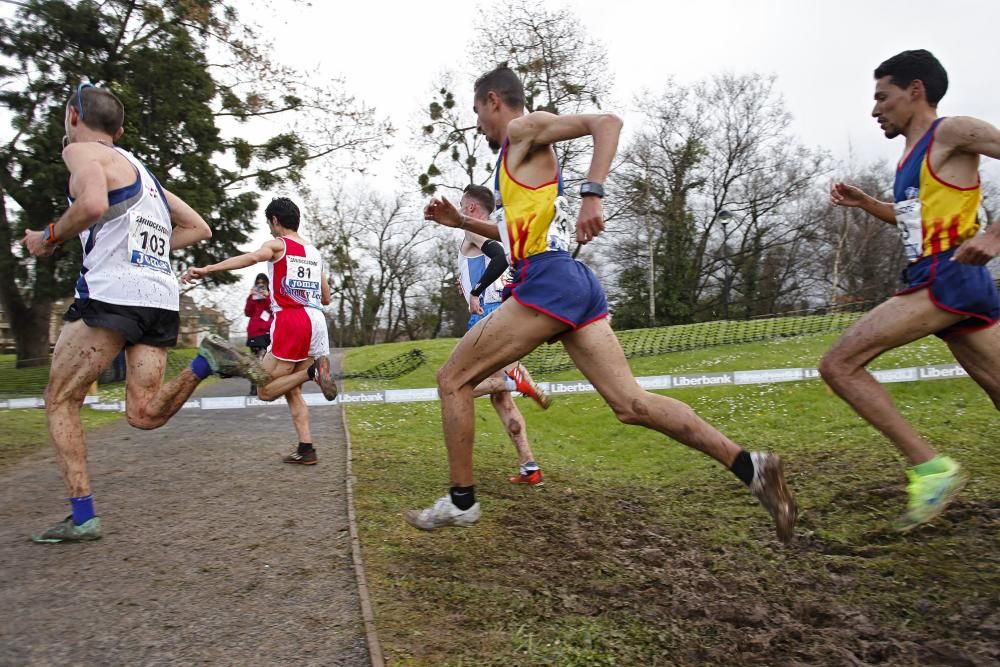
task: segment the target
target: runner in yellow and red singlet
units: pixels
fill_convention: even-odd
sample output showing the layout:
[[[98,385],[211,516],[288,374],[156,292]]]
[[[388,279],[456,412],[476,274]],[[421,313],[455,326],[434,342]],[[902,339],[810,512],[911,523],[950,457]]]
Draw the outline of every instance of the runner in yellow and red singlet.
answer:
[[[1000,408],[1000,296],[984,264],[1000,252],[1000,223],[978,236],[977,212],[981,198],[979,171],[980,154],[1000,159],[1000,130],[988,123],[969,117],[937,118],[937,106],[948,88],[947,73],[939,61],[926,50],[903,51],[877,67],[873,114],[887,138],[906,137],[904,156],[898,165],[894,186],[894,203],[878,201],[851,185],[835,183],[830,196],[834,205],[860,208],[899,229],[908,263],[904,271],[905,288],[859,320],[825,355],[819,367],[824,379],[856,412],[894,442],[911,464],[908,509],[895,526],[905,532],[936,517],[964,486],[967,475],[953,459],[939,454],[900,415],[887,391],[864,369],[867,364],[886,351],[933,334],[944,340],[957,360]]]
[[[495,147],[502,147],[495,186],[498,208],[493,222],[467,217],[446,200],[434,198],[425,209],[426,219],[503,241],[514,270],[515,280],[505,288],[505,302],[461,340],[438,375],[444,432],[450,468],[451,489],[429,508],[407,512],[404,518],[417,528],[431,530],[446,526],[470,526],[480,518],[480,507],[475,498],[472,467],[474,424],[473,390],[478,382],[547,341],[560,340],[578,368],[596,388],[620,421],[653,429],[702,452],[729,468],[753,493],[774,518],[779,539],[791,540],[798,509],[785,483],[779,457],[770,453],[745,451],[677,400],[643,390],[636,382],[608,320],[605,294],[592,271],[567,253],[568,240],[560,228],[559,171],[553,144],[585,136],[593,137],[593,155],[586,182],[581,186],[582,204],[576,228],[577,242],[586,244],[604,230],[602,191],[617,145],[622,121],[611,114],[557,116],[543,111],[525,114],[523,85],[514,71],[503,65],[476,80],[474,106],[479,128]]]

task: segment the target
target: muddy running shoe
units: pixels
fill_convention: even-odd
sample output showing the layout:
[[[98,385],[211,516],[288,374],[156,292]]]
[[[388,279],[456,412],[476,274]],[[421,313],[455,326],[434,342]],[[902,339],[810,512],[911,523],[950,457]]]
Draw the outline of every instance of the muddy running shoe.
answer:
[[[257,358],[250,354],[243,352],[227,340],[215,334],[209,334],[202,340],[197,353],[205,359],[214,373],[227,377],[237,376],[246,378],[256,385],[266,385],[270,380]]]
[[[506,375],[513,380],[517,391],[533,400],[543,409],[547,409],[550,405],[551,401],[547,394],[534,382],[526,368],[518,362],[511,370],[505,371]]]
[[[297,451],[286,456],[282,459],[284,463],[306,465],[314,465],[318,463],[318,456],[315,449],[312,449],[304,453],[301,453]]]
[[[938,456],[939,461],[946,466],[947,470],[938,474],[920,475],[911,469],[907,471],[909,482],[907,489],[909,496],[908,510],[894,522],[894,528],[901,532],[907,532],[937,517],[958,494],[968,481],[968,476],[957,462],[946,456]]]
[[[754,475],[749,489],[774,520],[778,539],[786,543],[792,539],[794,527],[797,519],[797,505],[785,482],[781,460],[778,455],[764,452],[752,452],[751,457],[754,467]]]
[[[432,507],[421,510],[410,510],[404,513],[404,519],[411,525],[419,529],[429,531],[448,526],[471,527],[480,517],[480,506],[478,501],[465,511],[461,510],[453,504],[449,495],[446,495],[436,501]]]
[[[519,472],[517,475],[509,477],[508,481],[512,484],[526,484],[532,486],[538,486],[544,484],[542,473],[540,469],[536,469],[528,473]]]
[[[336,384],[330,370],[330,363],[328,358],[324,356],[317,359],[316,362],[315,380],[320,387],[323,394],[327,401],[332,401],[336,399],[338,392]]]
[[[64,520],[55,524],[42,533],[31,537],[32,541],[39,543],[53,543],[87,541],[97,540],[102,537],[101,523],[99,517],[94,517],[78,526],[73,521],[72,514]]]

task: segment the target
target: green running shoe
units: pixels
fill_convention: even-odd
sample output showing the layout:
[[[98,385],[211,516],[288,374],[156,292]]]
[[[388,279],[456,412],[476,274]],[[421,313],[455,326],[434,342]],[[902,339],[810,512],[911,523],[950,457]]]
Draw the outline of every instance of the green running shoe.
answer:
[[[102,538],[101,520],[96,516],[78,526],[73,521],[72,514],[64,520],[55,524],[42,533],[31,537],[32,541],[39,543],[53,543],[87,541],[96,540]]]
[[[967,482],[968,476],[962,469],[960,465],[948,457],[940,456],[940,461],[949,467],[945,472],[926,475],[920,475],[911,469],[907,471],[909,482],[907,489],[909,496],[908,510],[893,524],[898,532],[907,532],[937,517],[958,494]]]
[[[198,347],[198,354],[206,359],[212,371],[220,376],[231,377],[235,376],[247,378],[256,385],[265,385],[270,381],[270,377],[264,370],[256,357],[242,351],[227,340],[215,334],[207,334]]]

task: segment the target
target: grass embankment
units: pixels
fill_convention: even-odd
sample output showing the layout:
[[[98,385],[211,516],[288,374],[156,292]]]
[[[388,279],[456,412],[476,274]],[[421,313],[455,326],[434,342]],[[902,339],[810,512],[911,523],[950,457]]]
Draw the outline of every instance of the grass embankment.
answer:
[[[483,517],[474,528],[421,533],[404,524],[400,512],[426,506],[446,490],[447,470],[437,402],[351,407],[348,414],[354,445],[355,501],[380,638],[394,665],[581,665],[986,664],[1000,657],[1000,616],[997,530],[1000,525],[998,421],[996,409],[970,379],[887,385],[906,417],[936,445],[962,462],[973,476],[965,492],[940,520],[905,537],[892,533],[888,524],[905,506],[903,464],[891,446],[819,382],[675,390],[664,393],[684,401],[747,448],[781,452],[802,510],[796,542],[780,547],[766,514],[730,474],[703,456],[642,428],[621,426],[595,394],[560,397],[546,413],[520,398],[533,448],[547,477],[541,489],[513,488],[505,480],[517,468],[513,449],[487,400],[477,401],[476,476]],[[633,360],[636,375],[812,366],[836,335],[816,335],[778,341],[728,346]],[[427,387],[455,341],[433,341],[363,348],[348,354],[347,369],[362,369],[416,346],[425,351],[430,363],[391,385],[400,388]],[[946,347],[933,339],[882,356],[875,369],[951,362]],[[380,382],[351,382],[346,389],[376,388]],[[544,380],[578,378],[571,370]]]

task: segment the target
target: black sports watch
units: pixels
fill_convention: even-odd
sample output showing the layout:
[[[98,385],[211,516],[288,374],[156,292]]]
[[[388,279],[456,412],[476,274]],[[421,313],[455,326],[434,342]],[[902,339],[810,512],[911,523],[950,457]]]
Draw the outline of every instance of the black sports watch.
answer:
[[[584,181],[580,187],[580,193],[581,197],[588,196],[595,196],[599,198],[603,198],[605,194],[604,186],[601,183],[589,181]]]

